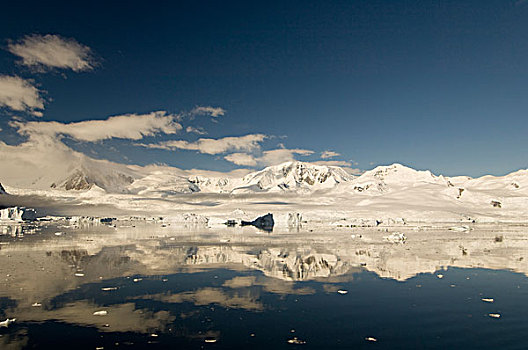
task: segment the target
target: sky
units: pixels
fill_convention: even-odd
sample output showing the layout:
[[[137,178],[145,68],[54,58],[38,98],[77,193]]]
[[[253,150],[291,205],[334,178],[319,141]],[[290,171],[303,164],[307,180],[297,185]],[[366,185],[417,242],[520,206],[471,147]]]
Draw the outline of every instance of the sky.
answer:
[[[528,0],[446,1],[437,0],[403,1],[206,1],[186,1],[90,1],[80,5],[69,2],[13,1],[3,4],[0,19],[0,152],[53,152],[52,143],[96,158],[137,165],[164,164],[184,169],[230,171],[239,167],[257,169],[291,159],[344,166],[356,173],[395,162],[445,175],[502,175],[528,166],[525,151],[528,147],[527,129],[528,37]]]

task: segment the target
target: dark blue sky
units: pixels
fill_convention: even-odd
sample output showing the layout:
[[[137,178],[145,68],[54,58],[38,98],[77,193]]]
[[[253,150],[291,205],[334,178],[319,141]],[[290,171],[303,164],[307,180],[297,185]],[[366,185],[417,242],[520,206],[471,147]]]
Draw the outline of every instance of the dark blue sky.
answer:
[[[193,1],[172,2],[85,2],[81,5],[68,2],[6,2],[0,14],[0,34],[3,46],[28,34],[58,34],[90,46],[100,63],[93,71],[79,73],[58,71],[39,73],[14,63],[17,58],[5,50],[0,51],[0,74],[32,78],[49,97],[42,120],[75,121],[106,118],[111,115],[127,113],[147,113],[154,110],[187,111],[198,105],[220,106],[228,112],[216,124],[202,118],[199,123],[212,138],[259,133],[277,136],[264,142],[264,149],[273,149],[281,142],[286,147],[320,151],[333,150],[342,155],[334,159],[357,161],[362,169],[395,162],[448,175],[465,174],[475,176],[489,173],[498,175],[528,167],[525,151],[528,147],[526,112],[528,108],[528,1],[503,0],[457,1]],[[88,147],[103,156],[120,162],[125,154],[132,163],[162,162],[184,168],[230,169],[234,166],[221,158],[189,151],[169,151],[138,148],[120,139],[92,145],[76,145],[81,149]],[[2,139],[9,141],[7,121],[13,113],[3,110]],[[194,140],[197,136],[184,134],[167,138]]]

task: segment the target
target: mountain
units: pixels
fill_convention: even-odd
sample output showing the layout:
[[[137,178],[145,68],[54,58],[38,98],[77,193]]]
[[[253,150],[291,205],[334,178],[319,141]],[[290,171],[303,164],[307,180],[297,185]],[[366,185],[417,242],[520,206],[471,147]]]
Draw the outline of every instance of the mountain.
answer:
[[[419,171],[396,163],[389,166],[379,166],[371,170],[364,173],[352,182],[353,191],[358,192],[365,192],[375,194],[385,193],[393,190],[412,187],[417,187],[425,185],[438,185],[442,187],[448,187],[453,185],[444,176],[437,176],[428,171]]]
[[[60,178],[49,185],[51,189],[74,190],[81,191],[90,189],[96,186],[108,192],[117,193],[126,193],[131,192],[127,189],[134,181],[145,176],[138,169],[134,170],[134,167],[129,167],[120,164],[90,159],[91,160],[85,160],[66,175]]]
[[[428,222],[494,222],[522,222],[528,218],[528,170],[522,170],[503,176],[485,176],[474,179],[466,176],[448,177],[410,168],[400,164],[379,166],[356,177],[338,166],[325,166],[295,161],[272,166],[253,172],[240,170],[230,173],[178,169],[173,167],[152,165],[143,167],[120,164],[86,157],[77,160],[69,165],[63,163],[51,172],[30,172],[36,176],[6,177],[11,194],[49,196],[66,203],[76,200],[89,205],[96,211],[100,204],[117,208],[122,212],[137,211],[167,215],[179,215],[185,213],[195,213],[219,222],[225,222],[226,218],[232,218],[230,213],[241,209],[248,214],[243,219],[251,219],[268,212],[276,213],[279,221],[287,222],[288,215],[302,214],[303,221],[312,219],[317,222],[330,221],[340,226],[360,226],[366,223],[415,221]]]
[[[262,170],[247,175],[243,177],[240,184],[232,190],[235,192],[284,192],[288,191],[309,192],[320,190],[333,188],[339,184],[350,182],[355,178],[343,169],[335,166],[323,166],[307,163],[295,161],[296,162],[288,162],[278,165],[268,167]]]
[[[136,179],[128,185],[125,181],[126,192],[153,197],[164,197],[176,194],[194,193],[198,192],[214,194],[227,194],[260,193],[264,192],[275,193],[285,193],[289,192],[304,193],[309,193],[319,190],[333,188],[339,184],[352,181],[354,177],[339,167],[320,166],[301,162],[287,162],[279,165],[268,167],[260,171],[250,173],[242,177],[235,177],[194,175],[178,169],[166,167],[157,169],[140,178]],[[83,186],[87,183],[95,183],[96,181],[74,175],[69,181],[70,189],[72,184],[79,184]],[[109,187],[102,185],[101,187],[107,190]]]

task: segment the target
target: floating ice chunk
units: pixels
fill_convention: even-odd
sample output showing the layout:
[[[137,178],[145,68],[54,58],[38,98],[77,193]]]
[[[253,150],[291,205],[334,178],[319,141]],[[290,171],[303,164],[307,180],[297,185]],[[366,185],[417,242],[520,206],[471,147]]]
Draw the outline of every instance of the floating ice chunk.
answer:
[[[149,335],[152,337],[157,337],[160,335],[153,333]]]
[[[471,230],[472,229],[468,226],[462,225],[464,226],[458,226],[450,227],[449,230],[457,232],[466,232]]]
[[[142,281],[142,278],[134,278],[133,281],[134,282],[136,283]]]
[[[0,321],[0,327],[10,327],[8,326],[16,321],[16,318],[10,319],[8,318],[4,321]]]
[[[445,276],[444,275],[440,274],[437,274],[437,278],[441,279]]]
[[[492,298],[482,298],[481,300],[484,302],[493,303],[494,301],[494,299]]]
[[[288,227],[292,228],[300,227],[302,222],[302,216],[300,213],[296,212],[291,212],[293,213],[288,213],[288,220],[287,218]]]
[[[377,342],[377,339],[373,337],[366,337],[365,340],[373,342]]]
[[[117,287],[104,287],[100,289],[103,291],[114,291],[118,289]]]
[[[299,345],[302,344],[306,344],[306,341],[304,341],[296,337],[292,337],[294,338],[288,340],[287,342],[290,344],[295,344]]]
[[[407,239],[405,234],[400,232],[394,232],[387,236],[382,237],[386,240],[393,243],[404,243],[406,240]]]
[[[36,213],[34,209],[22,207],[9,207],[4,209],[0,209],[0,220],[11,221],[19,221],[17,222],[26,221],[34,221],[36,218]]]
[[[501,315],[497,313],[491,313],[487,315],[492,318],[497,318],[497,319],[501,317]]]
[[[348,293],[348,291],[346,290],[341,290],[341,289],[336,292],[343,295],[344,295]]]
[[[95,311],[93,314],[93,315],[98,316],[104,316],[108,314],[109,313],[105,310],[101,310],[99,311]]]
[[[207,343],[216,343],[217,341],[217,339],[213,338],[208,338],[204,339],[204,342]]]

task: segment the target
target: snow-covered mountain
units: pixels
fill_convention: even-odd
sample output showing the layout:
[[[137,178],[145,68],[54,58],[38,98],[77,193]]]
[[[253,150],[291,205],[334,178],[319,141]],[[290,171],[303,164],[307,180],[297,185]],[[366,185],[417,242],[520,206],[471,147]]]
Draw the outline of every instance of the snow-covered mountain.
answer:
[[[396,163],[389,166],[379,166],[372,170],[367,171],[357,178],[352,182],[354,192],[365,192],[375,194],[381,194],[392,190],[411,187],[416,187],[424,185],[438,185],[444,187],[449,187],[449,180],[441,176],[436,176],[429,171],[418,171]]]
[[[483,220],[528,221],[528,170],[521,170],[501,177],[487,176],[475,179],[466,176],[448,177],[434,175],[429,171],[420,171],[398,164],[377,167],[358,176],[351,175],[344,168],[294,161],[268,167],[256,172],[238,171],[228,173],[188,170],[165,166],[133,166],[86,158],[82,158],[70,166],[60,165],[65,171],[51,174],[39,172],[21,179],[9,177],[4,182],[8,192],[15,195],[34,194],[81,201],[88,204],[106,204],[124,210],[172,213],[178,211],[209,213],[220,212],[229,213],[238,208],[253,210],[254,215],[273,211],[287,214],[293,212],[312,213],[313,217],[326,218],[338,215],[375,220],[382,218],[413,218],[420,221],[439,220]]]
[[[304,193],[333,188],[339,184],[350,182],[355,178],[342,168],[333,166],[322,166],[296,161],[294,162],[288,162],[278,165],[268,167],[260,171],[249,174],[243,177],[237,187],[233,188],[233,192],[276,192],[295,191]]]
[[[67,190],[90,190],[94,185],[109,192],[120,192],[124,193],[128,192],[127,187],[135,181],[135,179],[130,171],[125,172],[114,169],[97,169],[94,167],[90,168],[84,166],[74,169],[69,175],[55,183],[55,182],[50,185],[51,188],[57,188]]]
[[[54,189],[70,191],[86,191],[95,186],[109,193],[126,193],[157,197],[164,197],[176,194],[194,193],[198,192],[207,193],[229,193],[233,194],[270,192],[275,193],[289,192],[306,193],[333,188],[340,184],[350,182],[355,178],[341,168],[333,166],[323,166],[300,162],[288,162],[275,166],[271,166],[259,171],[248,174],[242,177],[210,176],[195,174],[175,168],[167,167],[129,167],[115,163],[105,164],[93,161],[84,163],[49,185],[50,189]]]

